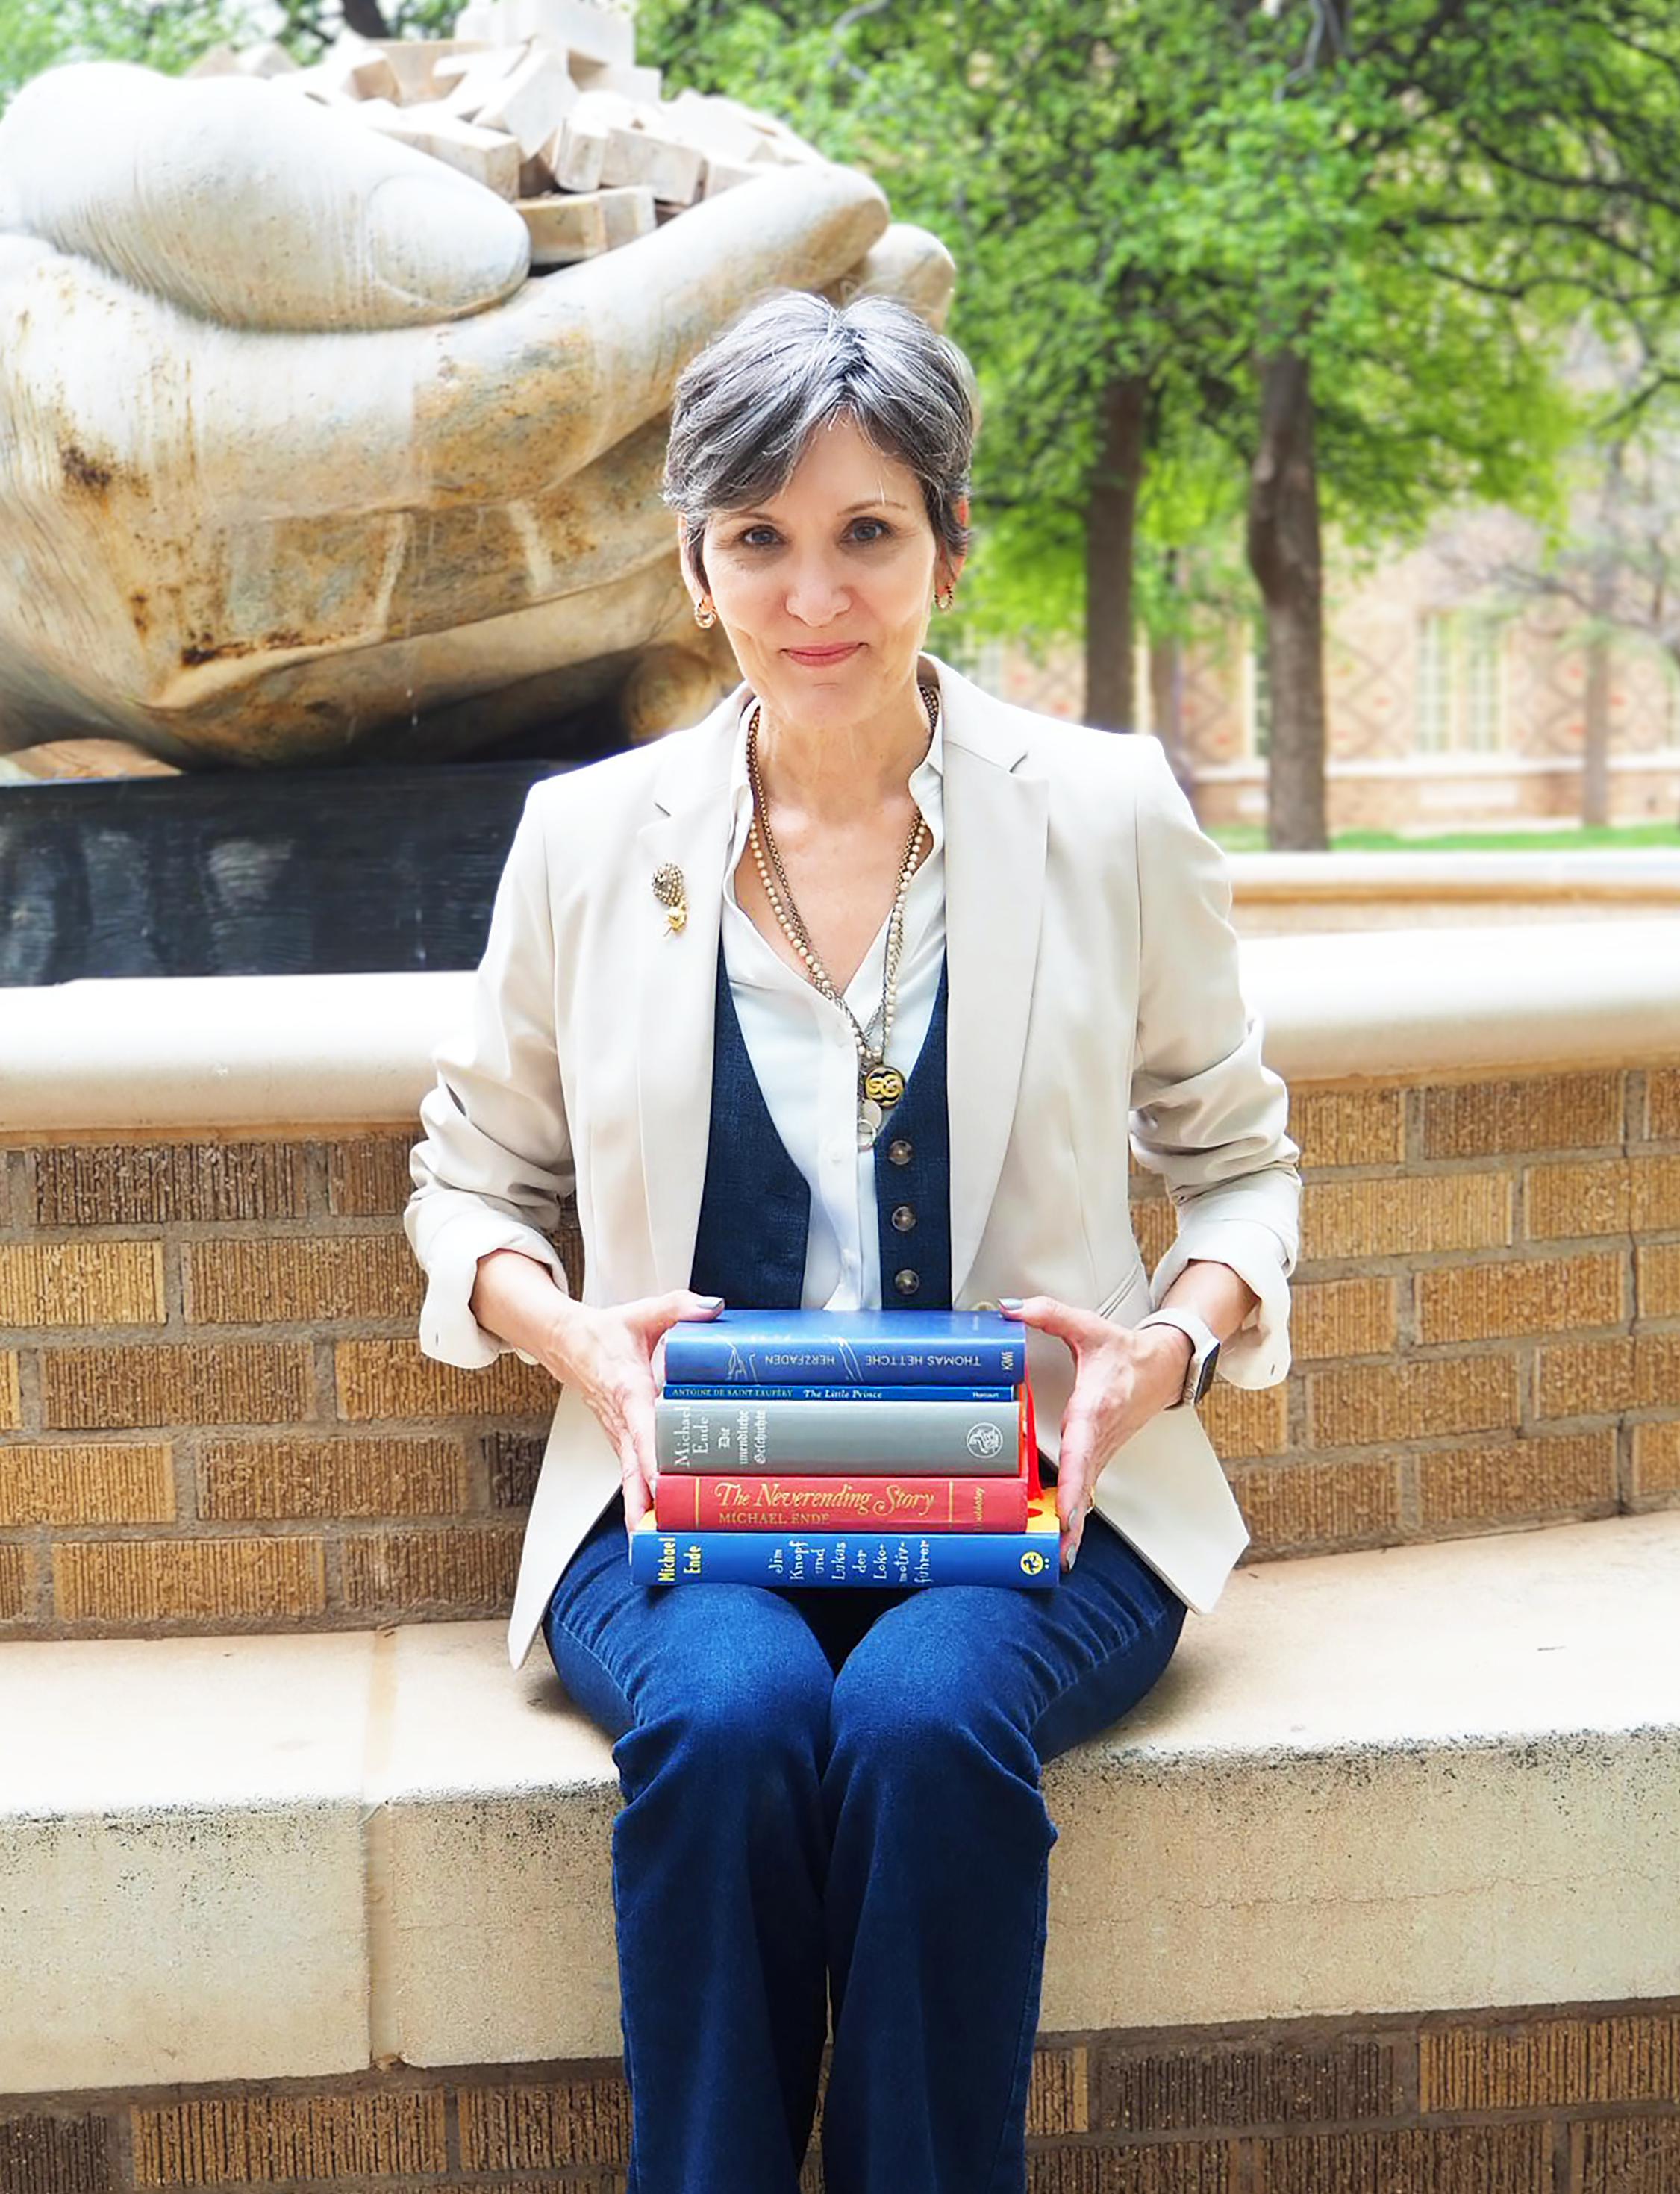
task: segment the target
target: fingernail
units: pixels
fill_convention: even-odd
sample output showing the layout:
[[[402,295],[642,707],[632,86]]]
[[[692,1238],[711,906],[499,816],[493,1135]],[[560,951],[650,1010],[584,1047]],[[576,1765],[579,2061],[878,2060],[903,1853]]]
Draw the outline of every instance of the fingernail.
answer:
[[[1005,1297],[1000,1299],[999,1307],[1003,1312],[1010,1314],[1019,1313],[1023,1307],[1024,1299]]]
[[[703,1307],[711,1309],[722,1309],[725,1299],[717,1295],[699,1295],[698,1299]]]
[[[367,204],[365,231],[371,283],[416,302],[433,317],[471,312],[498,301],[521,285],[529,263],[529,238],[521,217],[490,191],[443,168],[436,177],[422,172],[397,174],[377,187]]]
[[[1071,1572],[1076,1564],[1078,1549],[1076,1545],[1070,1548],[1067,1554],[1064,1567],[1065,1572]]]

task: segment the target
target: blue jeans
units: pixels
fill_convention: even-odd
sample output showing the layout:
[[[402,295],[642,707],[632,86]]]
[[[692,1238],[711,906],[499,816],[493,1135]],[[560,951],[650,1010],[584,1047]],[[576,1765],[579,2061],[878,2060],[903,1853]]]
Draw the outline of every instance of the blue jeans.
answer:
[[[1183,1605],[1098,1518],[1089,1519],[1076,1569],[1050,1593],[956,1586],[917,1592],[766,1588],[722,1583],[653,1590],[630,1583],[621,1506],[613,1505],[572,1559],[550,1601],[544,1633],[566,1690],[611,1735],[625,1801],[613,1830],[613,1862],[625,2064],[631,2094],[630,2194],[796,2194],[832,2012],[832,2044],[821,2139],[827,2194],[1020,2194],[1025,2182],[1025,2111],[1045,1938],[1048,1856],[1056,1835],[1038,1788],[1040,1763],[1124,1715],[1165,1669],[1183,1623]]]

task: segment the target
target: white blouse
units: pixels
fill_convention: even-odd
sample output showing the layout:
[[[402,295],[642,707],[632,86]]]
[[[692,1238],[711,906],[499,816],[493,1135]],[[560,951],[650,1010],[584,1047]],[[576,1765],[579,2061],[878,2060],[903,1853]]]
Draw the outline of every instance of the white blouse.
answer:
[[[857,1148],[858,1053],[851,1026],[839,1009],[780,958],[739,905],[734,885],[736,868],[747,849],[753,803],[745,762],[747,710],[741,717],[731,777],[733,824],[721,926],[725,970],[749,1059],[777,1133],[811,1192],[802,1307],[845,1310],[882,1307],[874,1152]],[[907,782],[931,834],[932,844],[908,888],[889,1061],[908,1077],[927,1035],[935,1003],[946,943],[942,755],[942,727],[935,727],[927,754]],[[880,1003],[889,914],[844,995],[865,1029]]]

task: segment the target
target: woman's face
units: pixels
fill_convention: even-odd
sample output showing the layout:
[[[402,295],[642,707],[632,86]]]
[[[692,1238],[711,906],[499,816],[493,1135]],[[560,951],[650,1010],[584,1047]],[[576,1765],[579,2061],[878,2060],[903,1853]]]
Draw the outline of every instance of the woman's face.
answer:
[[[780,727],[816,730],[866,729],[872,720],[901,712],[911,691],[935,587],[956,577],[956,563],[936,543],[918,479],[906,465],[877,451],[852,421],[843,417],[814,435],[785,488],[762,504],[713,518],[705,528],[704,563],[709,592],[745,679]]]

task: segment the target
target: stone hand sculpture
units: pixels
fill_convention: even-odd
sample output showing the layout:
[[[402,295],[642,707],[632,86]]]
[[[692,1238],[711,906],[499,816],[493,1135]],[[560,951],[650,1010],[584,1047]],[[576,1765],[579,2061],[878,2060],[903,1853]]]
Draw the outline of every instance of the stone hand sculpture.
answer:
[[[936,319],[950,290],[951,263],[934,238],[889,226],[883,196],[864,175],[816,159],[768,168],[614,251],[535,277],[521,215],[486,187],[284,86],[233,78],[181,83],[112,64],[56,69],[24,89],[0,124],[0,751],[77,732],[114,734],[183,766],[265,765],[457,754],[594,701],[617,699],[630,738],[694,718],[734,674],[726,655],[693,627],[659,486],[668,395],[679,369],[721,325],[766,287],[855,284],[897,291]]]

